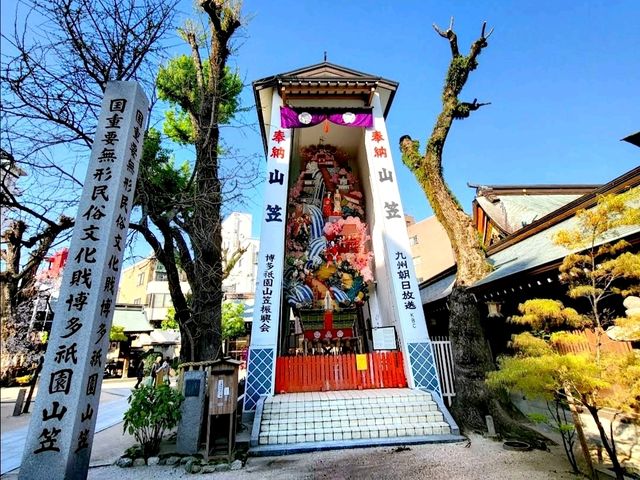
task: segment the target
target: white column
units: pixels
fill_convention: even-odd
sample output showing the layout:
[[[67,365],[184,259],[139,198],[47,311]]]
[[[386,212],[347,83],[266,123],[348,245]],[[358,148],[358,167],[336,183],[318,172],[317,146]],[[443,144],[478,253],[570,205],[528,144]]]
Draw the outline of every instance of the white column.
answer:
[[[441,396],[438,377],[421,302],[418,284],[410,251],[408,235],[387,132],[379,97],[376,92],[373,101],[374,126],[365,130],[365,147],[369,164],[371,188],[374,200],[376,228],[381,224],[385,260],[384,264],[387,276],[391,286],[390,296],[404,358],[406,375],[410,387],[426,389],[434,392]]]
[[[248,360],[244,408],[244,412],[253,411],[260,396],[273,394],[275,386],[275,363],[277,351],[279,326],[281,311],[287,201],[289,166],[291,151],[291,130],[280,127],[280,108],[283,104],[278,92],[274,92],[271,111],[271,122],[269,128],[269,147],[267,153],[267,168],[258,267],[253,320]]]

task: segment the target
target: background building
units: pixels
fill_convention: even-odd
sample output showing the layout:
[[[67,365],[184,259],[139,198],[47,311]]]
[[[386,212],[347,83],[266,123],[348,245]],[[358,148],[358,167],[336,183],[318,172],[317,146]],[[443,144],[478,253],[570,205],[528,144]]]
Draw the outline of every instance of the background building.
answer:
[[[160,336],[168,334],[159,330],[162,322],[167,316],[169,309],[173,306],[168,284],[166,269],[154,256],[150,256],[123,270],[119,283],[117,304],[139,306],[143,307],[147,319],[156,330],[149,334],[155,341],[159,341]],[[230,274],[223,282],[223,289],[227,300],[242,302],[245,304],[245,312],[250,314],[252,310],[256,276],[259,241],[251,238],[252,224],[252,215],[233,211],[222,223],[222,246],[226,253],[225,257],[228,258],[241,247],[247,249],[236,263]],[[181,288],[186,295],[191,291],[184,272],[180,272]],[[179,342],[179,338],[168,338],[165,343]],[[251,322],[249,316],[246,322]]]
[[[412,217],[407,216],[407,227],[409,238],[409,242],[413,259],[418,282],[431,278],[437,274],[453,266],[455,262],[451,245],[446,232],[435,216],[432,216],[419,222],[415,222]]]
[[[169,308],[173,305],[169,291],[166,270],[162,264],[154,257],[148,257],[123,270],[118,289],[117,303],[122,304],[140,305],[144,306],[148,320],[155,328],[160,328],[161,321],[166,318]],[[185,275],[182,271],[180,275],[181,285],[183,292],[189,293],[190,288]]]
[[[229,258],[241,248],[246,249],[231,271],[229,275],[222,283],[223,292],[230,294],[243,294],[244,298],[253,298],[256,285],[257,265],[259,245],[259,240],[251,238],[252,224],[252,215],[247,213],[233,212],[222,222],[222,247],[226,253],[225,257]]]

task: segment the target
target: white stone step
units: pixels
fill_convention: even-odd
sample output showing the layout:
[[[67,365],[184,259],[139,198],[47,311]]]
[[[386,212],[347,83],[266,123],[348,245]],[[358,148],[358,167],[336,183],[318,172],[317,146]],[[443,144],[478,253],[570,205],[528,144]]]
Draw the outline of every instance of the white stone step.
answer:
[[[405,425],[390,425],[359,427],[355,428],[343,427],[321,428],[302,430],[282,430],[274,432],[261,432],[259,438],[260,445],[269,444],[296,443],[302,442],[340,440],[368,438],[385,438],[451,434],[450,426],[444,422],[435,422],[433,423],[419,423],[411,426]]]
[[[275,431],[285,429],[302,430],[316,428],[343,427],[351,427],[353,428],[379,425],[390,425],[394,424],[405,425],[410,425],[416,423],[431,423],[444,421],[443,415],[438,412],[437,414],[416,416],[398,416],[382,418],[357,418],[338,420],[302,421],[263,421],[261,425],[261,431]]]
[[[327,414],[332,419],[346,417],[350,418],[354,416],[363,417],[378,417],[385,414],[398,415],[423,415],[438,412],[438,406],[434,401],[427,404],[419,404],[404,406],[397,406],[369,407],[362,408],[338,406],[332,407],[327,409],[320,407],[314,409],[295,411],[288,411],[270,410],[263,413],[263,420],[282,419],[303,419],[307,421],[327,418]]]
[[[328,404],[350,407],[362,407],[391,405],[404,406],[414,404],[420,404],[434,401],[428,393],[423,395],[415,395],[391,397],[383,397],[378,399],[365,397],[348,399],[336,399],[332,400],[328,399],[318,400],[292,400],[288,402],[278,401],[274,401],[279,396],[268,398],[264,405],[264,410],[267,411],[272,409],[283,410],[302,410],[312,408],[318,408]]]
[[[311,442],[316,442],[442,435],[452,435],[451,428],[430,395],[424,392],[405,389],[386,389],[373,391],[321,392],[314,393],[279,395],[266,399],[263,406],[258,441],[259,445],[274,445]]]

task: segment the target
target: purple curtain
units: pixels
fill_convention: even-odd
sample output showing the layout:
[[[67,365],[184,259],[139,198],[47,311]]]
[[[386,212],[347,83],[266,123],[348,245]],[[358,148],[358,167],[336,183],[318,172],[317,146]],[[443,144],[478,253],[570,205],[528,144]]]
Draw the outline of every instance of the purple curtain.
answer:
[[[281,128],[305,128],[317,125],[327,120],[335,124],[351,127],[369,127],[373,126],[373,118],[371,109],[356,108],[350,109],[327,109],[296,107],[296,108],[285,106],[281,108]]]

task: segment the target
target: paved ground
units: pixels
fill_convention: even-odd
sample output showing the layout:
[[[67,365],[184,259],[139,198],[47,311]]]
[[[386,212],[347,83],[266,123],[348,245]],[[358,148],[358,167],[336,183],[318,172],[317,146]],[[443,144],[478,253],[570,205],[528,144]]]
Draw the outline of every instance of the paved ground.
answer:
[[[503,450],[502,443],[473,435],[470,443],[419,445],[400,452],[397,448],[374,448],[342,450],[274,457],[250,458],[243,470],[199,475],[195,478],[214,478],[222,480],[251,480],[316,479],[393,480],[397,479],[410,480],[438,479],[467,480],[489,479],[512,480],[582,480],[583,477],[571,474],[562,452],[556,447],[550,452],[539,451],[517,452]],[[104,480],[116,478],[120,480],[194,478],[182,468],[170,467],[138,467],[126,469],[113,466],[91,469],[88,478],[92,480]]]
[[[272,457],[250,458],[242,470],[201,475],[196,478],[281,480],[286,479],[364,479],[381,480],[402,478],[406,480],[431,478],[435,479],[566,480],[583,480],[583,476],[575,476],[569,472],[569,466],[561,446],[552,446],[549,451],[516,452],[504,450],[502,443],[475,435],[470,437],[470,442],[434,445],[417,445],[401,451],[392,447],[364,448]],[[180,467],[136,467],[123,470],[112,463],[135,441],[131,436],[122,433],[121,417],[126,405],[126,396],[135,382],[110,379],[103,384],[99,417],[103,414],[102,430],[95,435],[88,480],[123,480],[193,478]],[[1,389],[2,463],[2,479],[17,479],[18,470],[7,462],[21,462],[20,436],[16,432],[22,431],[23,443],[30,415],[11,417],[17,389]],[[12,458],[9,452],[12,448],[19,453]],[[637,434],[633,443],[637,443]]]
[[[123,414],[128,407],[127,398],[136,380],[108,379],[103,383],[96,425],[96,433],[92,450],[91,465],[109,465],[122,454],[125,449],[135,443],[134,438],[128,435],[123,435],[121,422]],[[0,390],[1,445],[0,468],[0,474],[5,474],[19,467],[21,460],[31,414],[24,414],[17,417],[12,416],[17,395],[19,388],[4,388]]]

